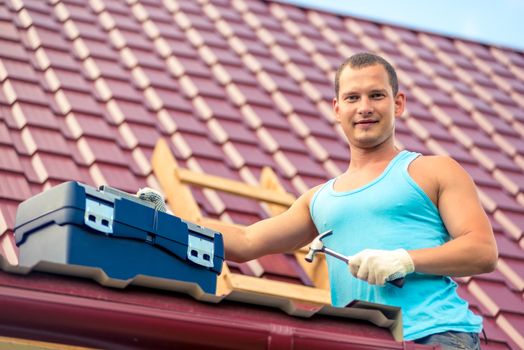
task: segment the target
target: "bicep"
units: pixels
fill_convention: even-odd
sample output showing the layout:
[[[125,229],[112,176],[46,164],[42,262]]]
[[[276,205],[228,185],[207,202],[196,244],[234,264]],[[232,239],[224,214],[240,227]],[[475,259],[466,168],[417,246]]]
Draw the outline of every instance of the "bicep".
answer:
[[[440,169],[444,169],[439,177],[439,185],[438,206],[440,214],[452,238],[456,238],[468,234],[472,234],[482,239],[491,239],[492,231],[490,223],[480,201],[475,184],[467,172],[456,162],[448,158]]]

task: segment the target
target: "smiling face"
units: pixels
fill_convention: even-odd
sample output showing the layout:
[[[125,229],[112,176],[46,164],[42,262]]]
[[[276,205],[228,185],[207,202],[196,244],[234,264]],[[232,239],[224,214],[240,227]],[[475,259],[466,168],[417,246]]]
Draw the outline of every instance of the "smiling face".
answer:
[[[345,67],[340,75],[339,84],[339,95],[332,101],[337,120],[341,125],[351,147],[363,149],[373,149],[383,146],[394,146],[394,119],[404,112],[405,98],[403,93],[399,92],[394,96],[386,71],[382,65],[376,64],[359,68]]]

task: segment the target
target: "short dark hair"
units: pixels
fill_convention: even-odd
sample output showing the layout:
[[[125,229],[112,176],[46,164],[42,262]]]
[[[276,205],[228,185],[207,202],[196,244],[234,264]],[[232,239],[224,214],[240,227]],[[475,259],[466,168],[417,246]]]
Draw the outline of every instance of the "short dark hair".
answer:
[[[335,79],[335,90],[337,100],[338,96],[340,87],[340,76],[342,72],[347,66],[358,69],[378,64],[383,66],[387,73],[388,74],[389,82],[392,88],[394,97],[398,91],[398,80],[396,72],[392,65],[382,57],[372,53],[366,52],[362,52],[353,55],[344,61],[339,67],[336,72]]]

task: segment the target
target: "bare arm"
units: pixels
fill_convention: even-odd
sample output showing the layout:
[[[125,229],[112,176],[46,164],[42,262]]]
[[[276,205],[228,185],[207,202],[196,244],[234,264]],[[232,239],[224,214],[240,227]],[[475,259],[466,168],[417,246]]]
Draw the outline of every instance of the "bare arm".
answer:
[[[239,262],[251,260],[267,254],[282,253],[292,251],[301,247],[309,242],[318,234],[310,216],[309,205],[312,196],[317,188],[313,188],[299,197],[289,209],[281,214],[255,223],[246,227],[219,223],[208,226],[217,230],[223,234],[226,259]]]
[[[489,220],[479,200],[476,188],[471,178],[457,162],[448,157],[433,157],[424,163],[420,162],[420,168],[426,176],[433,177],[429,181],[437,185],[435,194],[439,211],[445,225],[453,239],[439,247],[408,251],[414,261],[415,271],[424,273],[454,276],[465,276],[482,273],[491,272],[495,268],[498,255],[496,243]]]

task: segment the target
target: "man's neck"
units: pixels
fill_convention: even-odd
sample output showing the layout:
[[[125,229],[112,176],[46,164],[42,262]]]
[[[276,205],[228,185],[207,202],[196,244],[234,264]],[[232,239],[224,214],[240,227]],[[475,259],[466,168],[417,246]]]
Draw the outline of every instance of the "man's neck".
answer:
[[[398,148],[393,145],[388,147],[382,147],[375,149],[371,149],[351,148],[351,159],[347,172],[363,170],[368,167],[372,167],[380,164],[384,162],[388,162],[396,156],[399,152]]]

